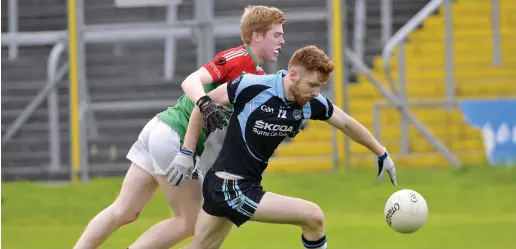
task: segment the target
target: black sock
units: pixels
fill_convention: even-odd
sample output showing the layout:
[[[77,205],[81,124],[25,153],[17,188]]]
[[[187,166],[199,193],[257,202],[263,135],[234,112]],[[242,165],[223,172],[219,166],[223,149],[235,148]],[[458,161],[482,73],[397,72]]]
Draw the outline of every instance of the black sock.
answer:
[[[325,235],[321,238],[315,241],[310,241],[305,238],[303,234],[302,237],[302,241],[305,248],[310,249],[326,249],[327,247],[327,239]]]

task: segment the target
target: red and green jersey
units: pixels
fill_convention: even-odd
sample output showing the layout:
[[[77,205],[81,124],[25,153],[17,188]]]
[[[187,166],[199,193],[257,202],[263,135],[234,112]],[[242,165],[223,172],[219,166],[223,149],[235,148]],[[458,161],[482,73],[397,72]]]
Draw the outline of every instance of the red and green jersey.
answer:
[[[256,58],[247,45],[241,45],[218,53],[213,59],[203,66],[212,76],[213,83],[203,85],[206,93],[210,92],[220,85],[236,78],[243,73],[260,74],[264,74],[263,69],[259,66]],[[188,125],[191,114],[195,105],[186,95],[180,97],[175,105],[156,115],[169,125],[179,134],[181,145],[183,144],[184,138]],[[204,151],[204,144],[207,138],[207,134],[206,129],[203,129],[199,137],[196,149],[196,153],[199,155]]]

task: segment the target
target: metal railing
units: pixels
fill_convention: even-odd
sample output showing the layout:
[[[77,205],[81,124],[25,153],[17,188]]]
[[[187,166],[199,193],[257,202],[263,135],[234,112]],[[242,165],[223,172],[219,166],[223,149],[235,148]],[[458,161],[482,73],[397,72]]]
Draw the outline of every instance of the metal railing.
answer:
[[[163,22],[156,22],[121,24],[84,25],[83,19],[78,21],[82,43],[114,43],[122,41],[137,41],[160,40],[165,41],[164,70],[164,78],[169,80],[174,77],[175,67],[175,39],[196,37],[201,43],[197,44],[198,54],[197,62],[199,66],[214,55],[214,49],[207,46],[214,46],[213,40],[206,37],[240,37],[240,16],[221,17],[213,18],[213,8],[205,8],[214,5],[209,5],[206,0],[196,0],[197,6],[204,6],[195,11],[195,19],[184,21],[176,21],[174,12],[178,10],[171,5],[168,9],[167,20]],[[2,139],[2,146],[9,142],[44,99],[48,97],[49,121],[50,170],[62,170],[60,161],[59,112],[57,95],[53,90],[66,74],[68,70],[68,63],[58,69],[56,59],[65,51],[68,34],[68,30],[55,31],[21,32],[17,30],[16,25],[12,25],[8,33],[2,33],[1,45],[9,47],[13,51],[19,47],[26,46],[55,45],[49,57],[47,74],[49,79],[44,87],[9,128]],[[83,122],[87,122],[89,132],[84,133],[81,128],[81,135],[85,141],[96,129],[96,123],[90,124],[91,114],[97,111],[124,110],[138,110],[158,107],[162,108],[173,104],[174,100],[129,101],[89,103],[89,96],[84,96],[84,90],[88,86],[79,84],[81,88],[80,115]],[[326,9],[313,9],[299,8],[284,12],[290,22],[301,22],[330,19]],[[89,168],[86,160],[80,162],[85,165],[81,165],[82,179],[86,179]],[[88,156],[86,143],[81,144],[82,156]],[[17,24],[17,13],[9,11],[9,20],[16,19]],[[10,4],[17,4],[17,0],[10,0]],[[78,19],[83,18],[82,14],[78,14]],[[86,68],[79,69],[84,73]],[[78,6],[83,6],[81,2]]]
[[[354,34],[353,41],[353,49],[357,54],[361,60],[364,60],[365,46],[366,29],[367,23],[366,25],[367,15],[367,5],[366,0],[355,0],[354,21],[354,27],[353,36]]]
[[[407,89],[405,44],[409,34],[419,26],[425,20],[442,6],[444,11],[445,35],[444,45],[445,51],[445,76],[446,100],[439,102],[448,103],[447,107],[450,109],[456,107],[454,66],[454,52],[452,4],[452,0],[433,0],[428,3],[398,31],[389,39],[385,41],[385,46],[382,52],[382,57],[384,65],[384,70],[390,88],[399,98],[401,102],[397,108],[405,107],[408,105],[415,105],[417,104],[407,102]],[[500,5],[499,0],[492,0],[492,14],[491,14],[493,34],[493,64],[497,66],[501,65],[501,53],[500,22],[499,18]],[[390,3],[382,2],[382,19],[384,23],[382,29],[382,40],[387,37],[391,27],[391,8]],[[407,129],[408,123],[411,121],[404,115],[402,115],[400,140],[403,154],[409,154],[409,139]],[[390,59],[396,46],[397,48],[397,54],[398,86],[392,76],[391,63]],[[444,147],[438,148],[447,158],[452,163],[449,149]],[[379,111],[381,107],[377,106],[374,110],[375,114],[375,124],[378,125]]]
[[[11,140],[15,134],[19,131],[21,127],[30,117],[39,106],[47,99],[48,103],[48,115],[49,119],[48,123],[49,133],[49,139],[50,165],[49,170],[56,170],[60,169],[60,154],[61,150],[60,145],[59,107],[59,100],[56,88],[63,80],[68,71],[68,63],[65,62],[60,65],[59,60],[63,52],[66,51],[66,47],[65,42],[58,42],[52,49],[48,57],[47,64],[47,80],[44,86],[11,125],[6,130],[1,142],[3,146]]]
[[[357,33],[354,46],[360,51],[358,55],[349,48],[345,48],[344,55],[358,72],[363,73],[389,101],[391,106],[396,106],[403,115],[402,133],[406,131],[406,125],[410,122],[454,165],[458,164],[457,158],[437,139],[429,131],[406,107],[414,104],[406,101],[406,92],[404,42],[410,32],[418,26],[444,3],[446,20],[447,77],[448,97],[447,102],[452,106],[455,99],[453,92],[453,63],[453,48],[450,0],[432,0],[393,36],[389,40],[392,30],[392,0],[382,0],[382,41],[385,45],[382,55],[385,65],[385,72],[393,94],[378,81],[364,63],[360,52],[363,47],[364,37]],[[177,8],[173,5],[168,8],[167,18],[165,22],[89,25],[81,27],[82,38],[85,43],[113,43],[121,41],[156,40],[163,40],[165,44],[164,67],[164,78],[169,80],[173,78],[175,73],[175,40],[179,38],[190,38],[195,35],[201,41],[211,41],[205,37],[235,37],[240,35],[239,22],[240,16],[222,17],[213,17],[213,3],[209,1],[195,0],[198,7],[200,3],[205,7],[204,11],[196,8],[194,20],[176,21]],[[51,160],[52,169],[59,168],[60,150],[58,104],[54,90],[56,85],[62,80],[67,70],[67,63],[58,69],[56,57],[64,52],[63,41],[67,41],[68,31],[18,32],[17,0],[9,0],[9,19],[8,33],[2,33],[2,46],[9,46],[9,59],[15,59],[19,46],[27,46],[56,44],[49,57],[47,83],[31,103],[9,128],[2,139],[2,146],[9,141],[46,97],[48,98]],[[159,107],[171,104],[168,100],[156,100],[154,101],[143,101],[88,103],[81,107],[84,111],[89,112],[127,108],[132,110]],[[289,23],[303,21],[330,20],[327,8],[318,10],[301,8],[285,12]],[[501,64],[500,43],[499,12],[500,0],[493,0],[493,42],[494,64]],[[395,47],[398,47],[400,84],[399,90],[390,73],[390,58]],[[198,56],[212,56],[213,50],[204,43],[198,45]],[[401,135],[403,151],[408,153],[408,137],[406,133]],[[358,12],[365,11],[366,6],[357,5]],[[358,22],[365,22],[365,18],[357,18]],[[201,63],[206,60],[199,57],[197,61]],[[359,31],[366,25],[357,25]]]
[[[412,107],[417,108],[432,108],[439,107],[447,109],[445,110],[455,109],[459,109],[459,101],[455,100],[451,102],[447,100],[429,100],[425,101],[408,101],[403,104],[408,108]],[[373,124],[373,129],[375,137],[381,142],[381,121],[380,113],[382,109],[391,108],[399,108],[395,104],[391,103],[375,103],[373,107],[373,117],[374,115]],[[458,166],[455,163],[454,166]]]
[[[445,15],[447,21],[451,21],[451,4],[450,0],[433,0],[428,3],[386,42],[385,46],[382,52],[382,57],[384,64],[384,70],[387,80],[392,92],[397,96],[399,101],[397,104],[398,109],[402,111],[401,134],[401,149],[403,154],[409,154],[408,122],[413,123],[426,139],[453,165],[457,165],[460,163],[451,150],[446,147],[437,137],[433,136],[429,130],[420,122],[413,119],[408,113],[407,107],[406,78],[405,49],[405,43],[410,33],[420,25],[440,7],[445,2]],[[396,46],[398,47],[397,53],[398,57],[399,90],[396,83],[391,74],[390,61],[393,51]],[[453,75],[452,77],[453,70],[446,70],[447,88],[447,92],[453,93]],[[451,51],[453,51],[452,42],[448,41],[446,43],[447,56],[449,54],[453,55]],[[446,57],[446,62],[448,67],[453,67],[453,58]],[[447,25],[446,31],[447,37],[451,30],[451,25]],[[453,95],[448,94],[448,100],[453,101]],[[374,122],[378,122],[376,119]]]
[[[373,117],[374,115],[373,124],[373,128],[375,137],[381,142],[381,125],[380,110],[387,108],[398,108],[398,106],[392,103],[375,103],[373,107]],[[443,100],[435,100],[433,101],[407,101],[405,104],[407,108],[412,107],[443,107],[449,109],[450,106],[455,109],[458,108],[458,101],[454,101],[451,103],[449,101]]]
[[[16,33],[18,30],[18,5],[17,0],[8,0],[8,13],[7,11],[8,17],[8,33]],[[8,56],[9,60],[14,60],[17,58],[18,54],[18,48],[17,44],[14,42],[9,45],[8,52]],[[3,33],[2,35],[2,40],[3,38]]]
[[[447,160],[454,165],[458,165],[459,162],[455,155],[448,149],[446,147],[439,139],[432,135],[428,128],[421,122],[411,113],[403,102],[396,96],[390,93],[374,75],[364,62],[359,59],[358,55],[348,48],[346,48],[345,53],[346,58],[356,67],[358,71],[364,75],[380,92],[391,104],[397,106],[402,113],[415,127],[424,137],[426,139],[444,155]]]
[[[381,7],[381,21],[382,25],[381,30],[381,40],[383,45],[385,46],[392,34],[392,0],[382,0],[380,1]]]
[[[397,88],[394,80],[391,75],[390,60],[395,47],[398,46],[398,54],[403,53],[405,41],[410,33],[420,25],[422,24],[422,22],[435,12],[442,4],[446,0],[433,0],[427,4],[414,16],[387,41],[383,49],[382,53],[382,57],[384,64],[384,71],[387,77],[387,80],[390,85],[391,90],[397,95],[401,95]],[[398,58],[402,59],[402,63],[404,63],[404,56],[401,56]],[[404,64],[402,64],[398,68],[405,68]]]
[[[501,40],[500,17],[500,8],[501,10],[500,0],[491,0],[491,21],[492,25],[493,57],[493,65],[498,66],[502,65],[501,58],[502,55],[501,50]],[[380,0],[381,8],[381,36],[381,40],[385,47],[389,39],[394,38],[395,37],[391,37],[392,31],[392,11],[393,5],[392,0]],[[445,0],[427,4],[428,8],[434,7],[437,2],[442,2],[438,5],[445,4],[445,11],[451,10],[451,1]],[[451,19],[452,19],[451,12],[445,12],[446,17],[450,22],[446,22],[447,26],[451,27]],[[389,50],[393,51],[395,44],[390,46]],[[422,10],[419,12],[423,12],[423,8]]]
[[[93,43],[114,43],[122,41],[138,41],[161,40],[165,40],[164,67],[164,78],[168,80],[174,78],[175,66],[174,60],[175,48],[174,44],[176,39],[187,38],[198,36],[198,40],[204,44],[198,44],[198,50],[205,50],[207,51],[199,51],[199,56],[207,57],[214,56],[213,48],[206,50],[206,46],[214,46],[213,41],[208,44],[205,42],[213,40],[201,36],[208,30],[217,38],[238,37],[240,34],[239,21],[241,16],[234,16],[210,18],[206,19],[207,14],[202,11],[196,14],[201,19],[196,19],[181,21],[174,21],[176,8],[168,7],[167,22],[153,22],[122,24],[105,24],[87,25],[82,28],[83,36],[83,41],[88,44]],[[12,32],[2,33],[1,45],[13,47],[25,46],[52,45],[67,38],[68,34],[66,30],[56,31],[20,32],[13,30]],[[326,10],[322,9],[317,10],[302,8],[284,12],[290,23],[297,22],[325,20],[329,18]],[[208,60],[204,57],[202,61],[198,59],[198,63]],[[199,32],[199,27],[203,27],[203,32]],[[209,1],[203,1],[204,6]]]

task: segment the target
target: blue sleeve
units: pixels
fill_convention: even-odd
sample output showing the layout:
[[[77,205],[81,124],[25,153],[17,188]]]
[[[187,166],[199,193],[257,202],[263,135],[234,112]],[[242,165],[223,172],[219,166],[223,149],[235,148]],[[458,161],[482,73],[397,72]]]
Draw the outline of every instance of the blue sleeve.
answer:
[[[266,76],[261,76],[249,74],[243,74],[237,78],[227,83],[227,88],[228,96],[230,103],[235,104],[241,104],[246,103],[253,99],[257,95],[261,92],[269,88],[270,88]]]
[[[333,104],[326,98],[322,95],[320,94],[317,96],[309,102],[310,109],[310,113],[309,118],[313,120],[327,120],[332,117],[333,111]]]

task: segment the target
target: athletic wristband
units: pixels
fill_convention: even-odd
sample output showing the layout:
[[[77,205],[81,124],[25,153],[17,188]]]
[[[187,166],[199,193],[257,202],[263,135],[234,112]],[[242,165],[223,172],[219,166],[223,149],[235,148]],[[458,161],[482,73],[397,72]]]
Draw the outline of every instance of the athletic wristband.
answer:
[[[210,101],[211,101],[211,99],[208,95],[204,95],[204,96],[198,99],[196,103],[196,105],[200,108],[206,103]]]
[[[381,161],[386,159],[388,155],[386,150],[385,153],[381,156],[378,157],[378,160]]]
[[[186,147],[182,146],[180,149],[180,151],[181,153],[189,156],[193,156],[194,152],[193,154],[193,151]]]

